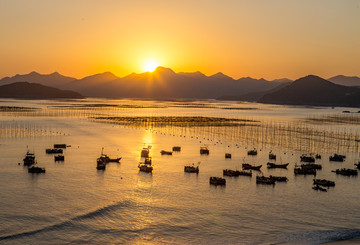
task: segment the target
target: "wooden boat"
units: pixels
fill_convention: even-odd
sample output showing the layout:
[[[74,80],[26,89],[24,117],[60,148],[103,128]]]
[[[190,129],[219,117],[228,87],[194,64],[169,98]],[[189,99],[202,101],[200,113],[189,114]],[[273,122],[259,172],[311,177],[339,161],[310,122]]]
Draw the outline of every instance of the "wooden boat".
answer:
[[[141,152],[141,157],[146,157],[144,158],[149,157],[149,150],[150,152],[149,148],[143,148]]]
[[[104,163],[101,159],[100,161],[98,157],[97,164],[97,168],[96,166],[97,170],[105,170],[106,168],[106,163]]]
[[[174,154],[170,151],[167,151],[163,150],[159,153],[161,153],[161,155],[171,155]]]
[[[268,162],[267,165],[268,168],[282,168],[286,169],[289,164],[290,163],[281,164],[277,164]]]
[[[172,151],[176,152],[180,152],[181,151],[181,147],[179,146],[174,146],[172,149]]]
[[[54,161],[64,161],[64,156],[62,155],[56,155],[58,156],[54,156]]]
[[[318,164],[310,163],[306,163],[308,164],[301,164],[301,168],[306,169],[311,169],[320,170],[322,169],[322,165]]]
[[[269,160],[276,160],[276,155],[274,154],[270,151],[269,154]]]
[[[257,155],[257,150],[255,149],[251,150],[246,153],[249,155]]]
[[[46,149],[46,153],[49,154],[62,154],[63,153],[63,149],[60,149],[57,148],[53,149]]]
[[[33,166],[29,168],[28,169],[28,173],[44,173],[46,172],[45,168],[42,168]]]
[[[103,149],[105,148],[102,148],[101,156],[97,159],[99,159],[103,162],[105,163],[112,162],[119,162],[121,159],[121,157],[117,158],[112,158],[114,159],[111,158],[107,155],[103,153]]]
[[[288,178],[284,176],[274,176],[270,175],[269,177],[270,179],[275,181],[276,182],[287,182],[288,180]]]
[[[255,166],[245,163],[242,164],[242,169],[245,170],[255,170],[260,171],[260,167],[261,169],[262,165]]]
[[[196,166],[192,166],[188,165],[190,166],[184,166],[184,172],[191,173],[199,173],[199,166],[195,167]]]
[[[225,153],[225,158],[227,159],[231,159],[232,157],[233,156],[229,153]]]
[[[344,168],[340,169],[337,169],[334,171],[331,172],[336,172],[334,173],[342,175],[347,176],[353,176],[358,175],[358,171],[355,169],[349,169]]]
[[[23,158],[23,162],[24,166],[30,166],[36,163],[35,160],[35,156],[34,154],[29,152],[28,150],[27,152],[24,159]]]
[[[64,149],[68,146],[65,144],[54,144],[54,148],[62,148]]]
[[[140,163],[138,166],[139,170],[143,172],[150,172],[150,174],[153,170],[153,167],[151,165],[143,163]]]
[[[317,185],[313,187],[312,188],[312,189],[321,191],[326,192],[328,191],[326,189],[321,187],[322,186]]]
[[[335,153],[334,155],[329,157],[329,160],[332,161],[342,162],[345,161],[346,156],[344,155],[337,154]]]
[[[147,164],[151,165],[152,163],[152,158],[151,157],[147,157],[146,159],[145,157],[144,163]]]
[[[226,180],[224,178],[218,177],[210,177],[209,182],[210,184],[215,185],[226,185]]]
[[[300,156],[300,161],[305,162],[315,162],[315,158],[312,156],[308,156],[304,154]]]
[[[256,184],[261,184],[274,185],[275,183],[275,181],[271,179],[269,178],[271,177],[260,176],[256,176]]]
[[[200,146],[200,154],[203,155],[209,155],[209,150],[206,146],[202,146],[201,148]]]
[[[296,167],[298,168],[294,168],[294,174],[297,175],[312,175],[316,176],[316,169],[308,169],[300,167]]]
[[[333,181],[328,180],[324,179],[313,179],[313,184],[316,185],[330,187],[331,185],[331,187],[335,186],[335,182]]]
[[[317,159],[321,159],[321,155],[320,154],[316,154],[315,157]]]

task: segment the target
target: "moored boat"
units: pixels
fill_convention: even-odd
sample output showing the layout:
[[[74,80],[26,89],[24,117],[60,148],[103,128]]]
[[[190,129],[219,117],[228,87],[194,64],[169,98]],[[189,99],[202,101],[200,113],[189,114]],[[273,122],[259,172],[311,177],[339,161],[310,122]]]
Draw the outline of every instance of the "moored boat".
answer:
[[[56,155],[58,156],[54,156],[54,161],[64,161],[64,156],[62,155]]]
[[[49,154],[62,154],[63,153],[63,149],[55,148],[53,149],[46,149],[46,153]]]
[[[34,154],[29,152],[28,150],[27,152],[24,159],[23,158],[23,162],[24,166],[30,166],[34,164],[35,164],[35,156]]]
[[[271,179],[269,178],[271,177],[260,176],[256,176],[256,184],[262,184],[273,185],[275,184],[275,180]]]
[[[224,178],[218,177],[210,177],[209,182],[210,184],[215,185],[226,185],[226,180]]]
[[[329,160],[332,161],[342,162],[345,161],[346,156],[344,155],[337,154],[335,153],[334,155],[329,157]]]
[[[62,148],[64,149],[68,146],[65,144],[54,144],[54,148]]]
[[[257,150],[255,149],[251,150],[250,150],[246,153],[249,155],[254,155],[252,156],[257,155]]]
[[[138,167],[139,169],[139,171],[146,172],[150,172],[150,174],[153,170],[153,167],[151,165],[143,163],[139,163]]]
[[[184,166],[184,172],[191,173],[199,173],[199,166],[195,167],[195,166],[188,165],[190,166]]]
[[[260,171],[260,167],[261,169],[262,165],[255,166],[245,163],[242,164],[242,169],[245,170],[255,170]]]
[[[328,191],[324,188],[318,185],[317,185],[313,187],[312,188],[312,189],[321,191],[326,192]]]
[[[232,157],[233,156],[229,153],[225,153],[225,158],[227,159],[231,159]]]
[[[174,146],[172,149],[172,151],[176,152],[180,152],[181,151],[181,147],[179,146]]]
[[[327,187],[331,187],[335,186],[335,182],[333,181],[328,180],[324,179],[313,179],[313,183],[314,185],[318,185]]]
[[[103,161],[98,158],[97,163],[97,168],[96,166],[97,170],[105,170],[106,169],[106,165]]]
[[[149,152],[150,152],[149,148],[146,148],[144,147],[141,152],[141,157],[146,157],[144,158],[149,157]]]
[[[269,160],[276,160],[276,155],[271,152],[273,151],[270,151],[269,154]]]
[[[294,170],[294,174],[297,175],[312,175],[316,176],[316,169],[309,168],[295,167]]]
[[[300,161],[304,162],[308,162],[312,163],[310,162],[315,162],[315,158],[314,157],[310,155],[310,156],[304,154],[300,156]]]
[[[337,169],[334,171],[331,172],[336,172],[334,173],[342,175],[347,176],[353,176],[358,175],[358,171],[355,169],[349,169],[344,168],[340,169]]]
[[[151,157],[147,157],[146,159],[145,157],[144,163],[147,164],[151,165],[152,163],[152,158]]]
[[[111,158],[107,155],[103,153],[103,149],[105,148],[102,148],[101,156],[97,159],[100,159],[103,163],[107,164],[105,163],[114,162],[119,162],[121,159],[121,157],[117,158]]]
[[[171,155],[174,154],[170,151],[167,151],[163,150],[159,153],[161,153],[161,155]]]
[[[209,155],[209,150],[206,146],[202,146],[201,148],[200,146],[200,154],[203,155]]]
[[[322,165],[313,163],[308,163],[306,164],[301,164],[301,168],[306,169],[311,169],[320,170],[322,169]]]
[[[281,164],[277,164],[268,162],[267,165],[268,168],[282,168],[286,169],[289,164],[290,163]]]
[[[29,168],[28,169],[28,173],[44,173],[46,172],[45,168],[42,168],[33,166]]]

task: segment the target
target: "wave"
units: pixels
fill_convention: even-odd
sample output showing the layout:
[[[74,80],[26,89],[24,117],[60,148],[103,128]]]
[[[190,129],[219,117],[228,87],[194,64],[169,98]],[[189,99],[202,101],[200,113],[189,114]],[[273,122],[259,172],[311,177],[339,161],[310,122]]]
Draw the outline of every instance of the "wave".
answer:
[[[337,230],[331,230],[317,231],[307,232],[299,234],[292,234],[285,237],[278,243],[274,243],[277,244],[321,244],[331,242],[350,240],[358,238],[360,238],[360,229],[341,229]]]
[[[57,224],[51,225],[38,229],[30,231],[18,233],[10,235],[2,236],[0,237],[0,241],[16,239],[34,235],[39,233],[44,232],[52,231],[71,226],[80,221],[91,219],[101,216],[105,216],[105,215],[121,208],[125,208],[130,206],[133,204],[129,201],[123,201],[125,202],[120,202],[100,208],[94,211],[81,215],[76,216],[66,221]]]

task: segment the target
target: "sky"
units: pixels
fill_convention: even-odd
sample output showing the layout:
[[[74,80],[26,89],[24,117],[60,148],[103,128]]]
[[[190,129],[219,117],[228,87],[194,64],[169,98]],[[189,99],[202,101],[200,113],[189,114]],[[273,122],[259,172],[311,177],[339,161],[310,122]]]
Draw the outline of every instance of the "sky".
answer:
[[[0,0],[0,77],[29,73],[35,71],[48,74],[56,71],[64,75],[80,78],[97,73],[109,71],[120,77],[133,73],[143,73],[150,60],[155,64],[173,69],[176,72],[191,72],[200,71],[207,75],[221,72],[234,78],[247,77],[271,79],[284,78],[294,79],[310,74],[314,74],[326,78],[340,74],[360,77],[360,0],[196,0],[132,1],[112,0]]]

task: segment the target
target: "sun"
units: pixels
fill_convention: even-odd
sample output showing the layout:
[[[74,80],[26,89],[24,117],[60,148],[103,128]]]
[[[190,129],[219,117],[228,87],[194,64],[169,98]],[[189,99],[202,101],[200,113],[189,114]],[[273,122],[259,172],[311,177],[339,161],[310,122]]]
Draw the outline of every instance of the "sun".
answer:
[[[148,72],[152,72],[159,66],[159,62],[157,62],[157,61],[153,59],[149,60],[151,59],[147,60],[144,62],[143,69]]]

